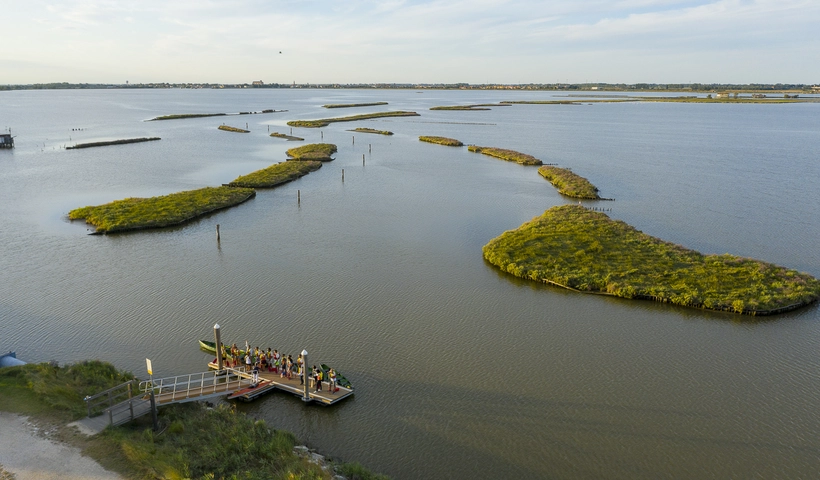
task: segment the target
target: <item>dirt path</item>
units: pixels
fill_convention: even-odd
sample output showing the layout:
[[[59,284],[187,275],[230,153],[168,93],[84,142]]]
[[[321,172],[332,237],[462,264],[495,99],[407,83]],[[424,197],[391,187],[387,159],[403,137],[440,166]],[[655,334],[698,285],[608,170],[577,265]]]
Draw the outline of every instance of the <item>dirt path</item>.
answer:
[[[92,459],[82,456],[78,449],[45,438],[37,433],[37,428],[24,417],[0,411],[0,480],[122,480],[122,476],[104,469]]]

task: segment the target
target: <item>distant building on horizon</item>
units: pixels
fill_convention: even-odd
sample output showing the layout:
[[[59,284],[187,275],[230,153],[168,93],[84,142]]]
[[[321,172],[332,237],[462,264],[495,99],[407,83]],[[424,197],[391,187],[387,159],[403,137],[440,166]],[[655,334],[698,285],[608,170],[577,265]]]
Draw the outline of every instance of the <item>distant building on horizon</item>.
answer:
[[[264,82],[260,80],[258,81],[254,81],[252,82],[252,86],[255,87],[264,86]]]

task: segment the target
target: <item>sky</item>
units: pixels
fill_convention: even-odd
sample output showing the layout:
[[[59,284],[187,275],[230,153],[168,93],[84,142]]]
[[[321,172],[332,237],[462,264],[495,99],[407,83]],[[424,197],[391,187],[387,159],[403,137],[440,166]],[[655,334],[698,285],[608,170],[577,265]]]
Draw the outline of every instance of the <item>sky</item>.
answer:
[[[164,82],[248,83],[258,79],[268,83],[568,83],[820,83],[820,0],[233,0],[0,0],[0,42],[0,84],[63,82],[78,83],[134,83]]]

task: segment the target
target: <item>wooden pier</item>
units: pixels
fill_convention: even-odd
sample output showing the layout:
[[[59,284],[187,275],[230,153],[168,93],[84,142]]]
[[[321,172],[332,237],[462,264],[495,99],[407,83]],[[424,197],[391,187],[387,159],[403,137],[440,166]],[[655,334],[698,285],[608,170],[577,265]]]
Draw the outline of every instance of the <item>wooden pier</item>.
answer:
[[[264,394],[279,390],[293,394],[304,399],[304,385],[300,383],[299,377],[294,374],[292,378],[280,377],[279,373],[259,370],[259,383],[254,387],[247,385],[243,388],[239,389],[227,396],[228,400],[252,401]],[[353,395],[353,389],[338,387],[336,392],[330,392],[329,382],[322,381],[322,391],[316,392],[312,380],[309,380],[309,400],[324,405],[332,405]],[[232,370],[247,380],[252,378],[252,374],[239,370]],[[209,362],[208,367],[214,370],[218,368],[216,362]]]

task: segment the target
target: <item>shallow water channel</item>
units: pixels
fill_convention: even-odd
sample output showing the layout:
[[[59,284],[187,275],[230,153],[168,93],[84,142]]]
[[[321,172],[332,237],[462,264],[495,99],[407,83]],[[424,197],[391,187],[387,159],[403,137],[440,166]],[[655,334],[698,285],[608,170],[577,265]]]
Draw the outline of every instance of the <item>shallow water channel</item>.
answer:
[[[220,323],[224,340],[275,348],[294,355],[305,347],[313,359],[336,367],[355,384],[356,396],[334,407],[306,406],[292,395],[274,394],[240,408],[333,457],[353,461],[398,478],[807,478],[820,470],[820,308],[815,306],[762,321],[666,305],[582,295],[511,278],[482,261],[481,248],[488,240],[558,204],[570,203],[532,169],[451,147],[418,142],[418,135],[450,136],[466,143],[516,149],[584,175],[614,202],[585,202],[652,235],[707,253],[728,253],[761,259],[820,276],[820,188],[820,105],[724,105],[647,103],[507,106],[485,111],[429,111],[432,106],[533,99],[567,99],[557,92],[254,89],[250,90],[96,90],[0,92],[0,128],[11,126],[17,148],[0,152],[0,273],[0,350],[14,350],[26,361],[104,359],[145,378],[145,358],[152,359],[155,377],[202,371],[209,357],[197,349],[197,340],[212,338],[212,325]],[[292,129],[295,136],[338,144],[336,159],[306,177],[276,189],[260,191],[253,200],[175,229],[91,237],[85,224],[66,220],[69,209],[130,197],[145,197],[219,184],[285,159],[285,149],[302,144],[269,137],[268,132],[291,133],[285,122],[396,109],[418,111],[422,116],[339,123],[320,129]],[[289,110],[270,114],[144,122],[165,114],[258,111]],[[62,150],[73,143],[156,136],[162,141],[78,150]],[[387,106],[326,110],[321,104],[381,102]],[[393,137],[351,132],[358,126],[394,131]],[[248,135],[218,131],[221,123],[251,130]]]

